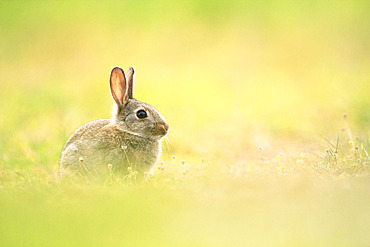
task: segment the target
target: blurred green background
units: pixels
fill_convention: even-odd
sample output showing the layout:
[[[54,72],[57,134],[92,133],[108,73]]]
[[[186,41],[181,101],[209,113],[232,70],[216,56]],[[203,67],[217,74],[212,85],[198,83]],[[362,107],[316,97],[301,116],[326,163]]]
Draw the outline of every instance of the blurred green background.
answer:
[[[224,149],[226,160],[231,153],[242,152],[251,146],[264,145],[266,149],[274,141],[285,143],[336,135],[344,125],[340,117],[345,111],[349,116],[351,126],[367,135],[370,121],[369,72],[369,48],[368,1],[343,1],[336,3],[329,1],[265,1],[261,2],[223,1],[176,1],[66,2],[2,1],[1,5],[0,70],[0,108],[3,116],[0,121],[1,137],[1,150],[11,149],[15,141],[23,143],[21,152],[32,160],[45,166],[55,166],[61,148],[69,134],[83,123],[101,118],[110,118],[111,99],[108,88],[108,78],[111,67],[118,65],[126,69],[130,66],[136,67],[136,98],[154,105],[168,120],[171,126],[171,153],[192,153],[197,156],[212,155],[216,150]],[[35,152],[46,144],[48,148],[42,152]],[[15,164],[29,163],[29,159]]]
[[[358,137],[367,148],[369,144],[370,108],[369,1],[277,1],[0,1],[0,161],[3,187],[6,181],[18,184],[17,178],[8,178],[9,171],[23,172],[28,169],[40,168],[50,173],[56,172],[60,152],[69,135],[82,124],[99,118],[109,118],[112,104],[108,88],[108,76],[112,67],[118,65],[126,69],[134,65],[136,72],[136,98],[153,105],[160,111],[170,124],[170,134],[164,146],[163,159],[168,161],[172,154],[191,163],[198,163],[201,156],[218,164],[244,165],[255,162],[258,146],[263,146],[264,155],[273,157],[282,152],[290,159],[297,159],[300,153],[323,151],[327,144],[323,137],[335,141],[342,128],[351,127],[353,135]],[[177,239],[182,239],[184,246],[223,246],[243,235],[242,224],[234,213],[242,208],[231,206],[258,200],[247,208],[251,213],[241,210],[240,219],[248,219],[259,224],[255,230],[246,230],[253,246],[273,244],[267,239],[259,243],[263,237],[252,237],[263,233],[264,222],[268,221],[267,231],[272,230],[276,246],[329,246],[337,234],[332,228],[339,222],[351,228],[350,232],[344,231],[334,246],[346,246],[358,233],[356,247],[365,242],[359,225],[366,229],[366,223],[360,219],[352,221],[355,211],[364,212],[368,201],[362,199],[361,194],[368,192],[368,180],[353,183],[339,182],[324,188],[334,197],[324,202],[324,210],[313,211],[313,220],[305,217],[313,207],[318,206],[323,195],[320,186],[311,194],[305,194],[307,189],[288,190],[287,194],[274,197],[277,192],[267,185],[234,183],[224,190],[200,192],[195,184],[174,189],[169,193],[151,188],[120,192],[115,189],[111,192],[97,190],[96,199],[90,199],[91,189],[70,188],[66,191],[32,184],[25,188],[2,192],[3,211],[0,232],[7,233],[6,246],[27,245],[8,234],[33,227],[16,222],[37,222],[45,207],[52,207],[46,214],[63,228],[61,232],[75,240],[79,237],[65,233],[69,223],[62,218],[81,220],[81,227],[91,219],[91,224],[103,224],[107,218],[99,218],[98,212],[106,207],[100,200],[124,204],[122,197],[129,198],[123,208],[131,212],[136,210],[137,203],[146,213],[154,204],[154,216],[144,213],[142,218],[126,218],[121,213],[114,219],[130,222],[132,243],[142,238],[136,229],[140,225],[145,230],[156,228],[142,244],[148,246],[157,236],[162,246],[173,246]],[[110,222],[104,234],[94,227],[81,234],[86,239],[93,231],[97,239],[90,241],[90,246],[108,238],[114,243],[119,240],[119,232],[111,232],[117,225]],[[29,237],[38,233],[56,237],[59,232],[50,229],[50,221],[39,223],[34,231],[27,230]],[[204,199],[206,203],[193,207],[187,200],[199,192],[199,199],[211,193],[220,206],[209,211],[208,206],[213,205],[213,199]],[[352,188],[360,188],[348,203],[357,206],[337,205],[343,201],[347,183]],[[283,228],[301,235],[308,229],[313,234],[290,238],[274,228],[282,222]],[[229,198],[229,192],[240,187],[255,190],[252,194]],[[327,235],[321,237],[318,223],[328,209],[334,207],[323,230]],[[291,222],[284,208],[285,199],[291,202],[293,215],[297,217]],[[86,205],[88,201],[97,206],[86,211],[72,211],[75,205]],[[171,238],[173,231],[163,233],[157,226],[167,230],[178,224],[182,233]],[[188,217],[201,217],[205,213],[192,232]],[[215,225],[205,232],[200,231],[209,222],[226,224],[219,228]],[[52,246],[72,245],[65,239],[53,243]],[[34,246],[50,245],[48,241],[41,244],[36,236]],[[305,227],[297,228],[295,220],[307,223]],[[59,206],[56,194],[64,199],[64,206]],[[225,211],[230,220],[215,216]],[[301,182],[294,181],[292,187],[301,189]],[[348,123],[342,120],[342,113],[348,113]],[[199,230],[198,235],[190,241],[188,236]],[[285,181],[283,187],[289,188],[292,181]],[[23,209],[23,203],[30,204],[32,209]],[[118,213],[121,209],[109,207],[113,212]],[[303,183],[305,188],[311,187],[311,182]],[[167,213],[171,219],[161,220]],[[154,220],[146,224],[145,217]],[[344,218],[336,218],[345,211]],[[217,179],[217,184],[228,183]],[[151,195],[153,189],[159,198]],[[54,214],[60,208],[61,216]],[[270,208],[269,198],[274,198]],[[62,207],[72,210],[66,213]],[[7,224],[14,219],[14,225]],[[270,221],[277,215],[276,221]]]

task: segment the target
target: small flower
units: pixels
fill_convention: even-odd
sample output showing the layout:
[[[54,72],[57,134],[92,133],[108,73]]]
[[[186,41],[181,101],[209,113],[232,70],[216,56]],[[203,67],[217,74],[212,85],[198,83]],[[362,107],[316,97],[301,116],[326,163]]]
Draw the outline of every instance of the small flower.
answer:
[[[126,148],[128,147],[123,145],[120,147],[124,150],[128,149]]]
[[[357,146],[354,148],[357,150],[359,150],[359,147]]]
[[[184,169],[182,173],[183,173],[184,177],[187,173],[189,171],[186,169]]]
[[[263,146],[258,146],[258,150],[261,151],[263,150]]]
[[[176,158],[175,154],[174,156],[173,154],[172,159],[175,160]]]
[[[144,172],[145,179],[148,180],[149,180],[154,177],[152,173],[150,172]]]
[[[83,157],[80,157],[79,160],[81,163],[84,161]]]
[[[164,161],[160,161],[160,165],[163,166],[164,165]]]
[[[129,173],[130,172],[131,174],[132,170],[132,167],[129,166],[127,169]]]
[[[112,164],[108,164],[107,167],[108,165],[108,169],[112,169]]]
[[[185,163],[185,160],[182,160],[181,163],[183,165],[185,165],[186,161]]]
[[[331,152],[329,151],[331,150],[327,149],[324,151],[329,154]]]
[[[205,158],[201,158],[201,162],[202,164],[205,160]]]

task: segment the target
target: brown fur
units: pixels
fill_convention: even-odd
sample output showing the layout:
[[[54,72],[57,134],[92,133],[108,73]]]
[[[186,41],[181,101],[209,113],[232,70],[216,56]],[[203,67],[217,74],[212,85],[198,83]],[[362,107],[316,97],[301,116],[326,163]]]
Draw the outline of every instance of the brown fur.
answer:
[[[75,131],[67,141],[63,149],[59,169],[61,175],[70,172],[75,173],[79,172],[86,173],[97,173],[101,175],[109,173],[108,164],[112,165],[113,172],[126,173],[129,166],[134,170],[140,172],[149,171],[158,159],[161,151],[161,139],[168,133],[168,125],[165,120],[155,108],[142,102],[133,99],[133,76],[134,71],[132,66],[127,74],[130,76],[127,86],[125,74],[122,69],[116,67],[111,71],[110,82],[111,94],[115,104],[115,110],[111,119],[106,119],[96,120],[86,124]],[[139,119],[136,115],[137,110],[145,110],[149,116],[144,119]],[[128,92],[132,93],[130,96]]]

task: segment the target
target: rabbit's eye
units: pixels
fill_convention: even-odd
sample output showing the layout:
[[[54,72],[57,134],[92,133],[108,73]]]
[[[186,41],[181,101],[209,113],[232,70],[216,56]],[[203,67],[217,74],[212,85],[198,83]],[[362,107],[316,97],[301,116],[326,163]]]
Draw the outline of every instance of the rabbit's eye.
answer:
[[[142,119],[147,117],[148,116],[146,111],[142,110],[139,110],[136,114],[139,119]]]

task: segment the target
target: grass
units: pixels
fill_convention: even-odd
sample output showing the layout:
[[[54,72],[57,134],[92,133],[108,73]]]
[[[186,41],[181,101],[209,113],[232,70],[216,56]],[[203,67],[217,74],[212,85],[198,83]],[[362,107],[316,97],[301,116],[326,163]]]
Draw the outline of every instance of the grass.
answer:
[[[369,103],[368,9],[367,1],[347,1],[335,4],[329,1],[280,1],[262,3],[206,1],[136,3],[107,1],[104,5],[97,2],[0,2],[0,9],[0,158],[0,246],[316,246],[367,246],[369,242],[369,136],[370,116]],[[136,71],[136,98],[153,105],[165,116],[170,125],[170,135],[164,143],[162,159],[144,181],[136,180],[134,170],[126,177],[112,175],[99,184],[84,177],[59,181],[55,176],[62,147],[70,134],[83,123],[108,116],[112,105],[108,88],[108,73],[115,64],[124,67],[134,66]]]

